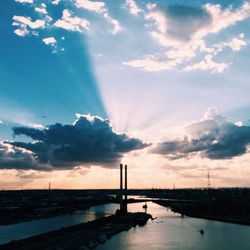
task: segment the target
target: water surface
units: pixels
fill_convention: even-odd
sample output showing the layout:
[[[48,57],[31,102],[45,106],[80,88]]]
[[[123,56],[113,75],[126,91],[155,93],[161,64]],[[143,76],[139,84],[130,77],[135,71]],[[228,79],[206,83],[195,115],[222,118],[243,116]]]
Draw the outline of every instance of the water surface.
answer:
[[[149,221],[144,227],[139,227],[133,228],[126,232],[123,232],[113,237],[104,244],[97,247],[97,250],[109,250],[113,249],[126,250],[206,250],[250,250],[250,226],[239,225],[194,218],[186,217],[182,218],[179,214],[175,214],[166,208],[150,202],[148,204],[148,212],[158,218],[153,221]],[[129,211],[140,211],[143,204],[129,204]],[[204,235],[199,234],[201,229],[203,229],[205,233]]]
[[[148,201],[148,212],[158,218],[153,221],[149,221],[144,227],[136,227],[116,235],[109,240],[104,244],[98,246],[96,250],[163,250],[232,250],[250,250],[250,226],[239,225],[187,217],[181,218],[180,214],[175,214],[166,208]],[[117,208],[118,204],[108,204],[93,207],[85,211],[80,211],[76,213],[16,224],[4,226],[0,226],[0,244],[6,243],[14,239],[16,240],[39,234],[80,223],[89,221],[98,218],[112,214]],[[142,211],[142,207],[143,203],[129,204],[129,211],[133,212]],[[203,235],[199,234],[201,229],[206,233]]]

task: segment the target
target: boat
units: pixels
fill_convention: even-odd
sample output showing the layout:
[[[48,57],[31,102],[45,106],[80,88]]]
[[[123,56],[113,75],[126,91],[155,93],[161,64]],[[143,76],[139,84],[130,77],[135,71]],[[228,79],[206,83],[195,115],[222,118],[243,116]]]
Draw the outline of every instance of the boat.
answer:
[[[96,240],[92,240],[88,242],[90,243],[86,244],[88,245],[86,246],[90,249],[96,248],[98,244]]]
[[[97,237],[97,241],[102,244],[106,242],[107,238],[105,234],[99,234]]]

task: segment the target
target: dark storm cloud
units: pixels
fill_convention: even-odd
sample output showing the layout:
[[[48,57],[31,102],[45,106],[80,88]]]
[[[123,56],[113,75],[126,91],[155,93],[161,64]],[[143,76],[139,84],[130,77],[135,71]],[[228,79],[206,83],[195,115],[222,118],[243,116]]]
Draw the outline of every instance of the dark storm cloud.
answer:
[[[23,134],[30,137],[34,140],[43,140],[45,135],[44,135],[43,131],[40,131],[40,130],[28,127],[15,127],[14,129],[13,127],[14,135],[19,135]]]
[[[124,153],[143,148],[149,145],[143,143],[138,139],[128,137],[126,134],[119,134],[114,131],[109,121],[95,116],[91,116],[79,115],[78,118],[73,125],[63,125],[59,123],[49,126],[45,129],[41,130],[32,128],[22,127],[17,127],[13,129],[15,135],[24,135],[34,140],[31,142],[20,142],[16,141],[8,143],[17,150],[25,150],[32,153],[27,153],[27,157],[33,157],[39,166],[49,166],[53,168],[72,168],[78,165],[100,164],[107,167],[111,167],[120,160]],[[20,163],[12,167],[16,168],[30,160],[21,158],[16,162]],[[25,168],[29,168],[29,165],[25,165]],[[11,166],[11,162],[7,164]]]
[[[44,165],[38,163],[36,157],[30,152],[21,148],[18,148],[9,144],[11,143],[6,141],[7,142],[0,142],[0,169],[15,169],[26,170],[30,169],[37,170],[46,170],[46,171],[50,169],[48,166]]]
[[[178,140],[166,141],[162,143],[158,143],[152,150],[152,152],[163,155],[172,159],[177,159],[190,156],[192,154],[200,152],[202,157],[206,157],[210,159],[228,159],[245,154],[247,152],[247,148],[250,143],[250,126],[238,126],[232,123],[222,119],[221,117],[217,115],[212,118],[195,123],[192,124],[187,127],[187,135],[183,140]]]
[[[176,39],[187,41],[191,40],[193,34],[200,30],[201,29],[208,26],[211,23],[212,19],[209,13],[205,10],[201,8],[191,6],[177,5],[171,5],[173,6],[168,6],[166,10],[165,11],[168,21],[167,25],[168,27],[167,33],[172,36],[178,38]]]

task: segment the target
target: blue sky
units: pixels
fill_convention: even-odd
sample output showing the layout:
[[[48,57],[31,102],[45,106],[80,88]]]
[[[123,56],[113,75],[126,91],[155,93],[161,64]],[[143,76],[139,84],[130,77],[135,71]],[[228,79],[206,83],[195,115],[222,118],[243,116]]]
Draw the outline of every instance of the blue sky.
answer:
[[[157,165],[161,174],[159,183],[163,186],[177,178],[181,186],[204,186],[205,171],[211,170],[216,186],[249,185],[249,181],[241,176],[248,174],[247,161],[249,157],[248,150],[248,130],[250,115],[249,86],[249,77],[250,1],[147,1],[121,0],[117,1],[61,0],[11,0],[0,3],[0,30],[2,37],[0,44],[0,73],[1,77],[0,106],[0,135],[2,155],[1,174],[10,178],[1,185],[7,188],[16,188],[23,180],[30,187],[37,187],[36,177],[45,184],[50,180],[51,176],[56,176],[56,186],[79,187],[113,187],[117,184],[105,177],[108,172],[116,178],[115,165],[120,161],[128,162],[139,178],[130,185],[145,187],[150,187],[154,184],[150,177]],[[55,133],[56,123],[66,126],[56,132],[59,139],[55,142],[47,133]],[[70,132],[74,130],[74,138],[83,138],[78,142],[65,139],[65,134]],[[39,151],[27,144],[43,145],[47,153]],[[211,138],[205,140],[203,133],[197,129],[201,126]],[[94,155],[91,159],[82,157],[87,151]],[[15,133],[14,127],[27,128],[21,132]],[[86,146],[85,151],[76,147],[78,143]],[[43,139],[33,136],[43,131]],[[108,153],[113,164],[107,166]],[[86,178],[86,184],[82,185],[79,178]],[[92,137],[83,137],[87,133],[91,133]],[[65,160],[58,161],[58,154]],[[86,130],[88,123],[92,130]],[[199,143],[199,148],[192,148]],[[100,150],[107,153],[101,155]],[[142,181],[138,176],[145,177]],[[73,147],[66,150],[68,145]],[[232,143],[238,147],[231,147]]]

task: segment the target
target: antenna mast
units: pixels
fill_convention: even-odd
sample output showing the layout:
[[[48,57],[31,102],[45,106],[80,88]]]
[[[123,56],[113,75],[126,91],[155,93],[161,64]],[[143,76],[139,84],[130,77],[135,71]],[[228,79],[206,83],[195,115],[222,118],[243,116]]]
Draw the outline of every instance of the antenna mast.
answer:
[[[210,175],[209,170],[207,175],[208,185],[208,189],[212,188],[211,187],[210,180]]]

